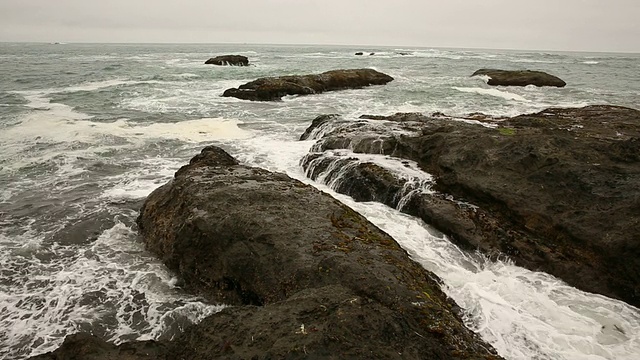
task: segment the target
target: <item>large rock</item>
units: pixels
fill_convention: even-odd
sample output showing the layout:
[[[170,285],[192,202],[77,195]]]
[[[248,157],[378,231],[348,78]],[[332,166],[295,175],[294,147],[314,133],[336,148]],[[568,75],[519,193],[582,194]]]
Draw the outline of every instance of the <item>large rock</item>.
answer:
[[[100,339],[92,335],[81,333],[66,336],[63,344],[55,351],[30,358],[32,360],[116,360],[157,360],[164,359],[169,360],[166,355],[169,350],[165,343],[153,341],[143,341],[126,343],[117,346]]]
[[[478,76],[482,75],[489,76],[488,85],[517,86],[521,86],[534,85],[540,87],[545,86],[562,87],[566,86],[566,82],[555,76],[541,71],[521,70],[512,71],[492,69],[480,69],[472,74],[471,76]]]
[[[242,85],[238,88],[227,89],[222,95],[226,97],[235,97],[240,99],[258,101],[267,101],[280,100],[283,96],[290,95],[303,95],[316,94],[329,91],[360,88],[372,85],[383,85],[393,80],[392,77],[372,69],[352,69],[350,70],[334,70],[315,75],[273,77],[261,78],[251,82]]]
[[[550,273],[581,289],[621,299],[637,307],[640,303],[640,163],[640,111],[615,106],[590,106],[577,109],[549,109],[538,113],[494,121],[489,118],[479,121],[413,114],[404,114],[351,121],[334,116],[315,121],[316,129],[307,129],[307,134],[317,134],[322,138],[314,147],[314,152],[302,160],[308,175],[314,178],[321,176],[332,181],[338,190],[363,201],[376,200],[392,206],[402,206],[404,211],[420,217],[451,236],[453,240],[466,247],[479,249],[490,254],[506,254],[521,266]],[[413,189],[407,179],[382,166],[357,160],[340,149],[350,149],[357,153],[383,154],[415,161],[420,168],[435,176],[430,191],[416,191],[411,198],[402,198]],[[332,175],[325,172],[340,169]],[[339,166],[331,165],[340,160]]]
[[[218,56],[211,58],[204,63],[209,64],[223,66],[227,65],[232,66],[249,66],[249,61],[246,56],[238,55],[221,55],[223,56]]]
[[[144,355],[140,349],[149,349],[159,359],[417,359],[498,359],[492,349],[464,326],[456,311],[456,305],[440,290],[438,278],[411,260],[407,254],[393,239],[355,212],[328,195],[284,175],[242,165],[220,148],[207,147],[176,173],[172,181],[156,190],[147,199],[138,219],[140,231],[149,250],[155,253],[184,280],[185,288],[212,301],[232,305],[187,330],[175,340],[162,343],[128,343],[117,347],[88,338],[86,352],[95,349],[96,359],[109,359],[129,348],[134,355]],[[62,358],[63,347],[41,359]]]

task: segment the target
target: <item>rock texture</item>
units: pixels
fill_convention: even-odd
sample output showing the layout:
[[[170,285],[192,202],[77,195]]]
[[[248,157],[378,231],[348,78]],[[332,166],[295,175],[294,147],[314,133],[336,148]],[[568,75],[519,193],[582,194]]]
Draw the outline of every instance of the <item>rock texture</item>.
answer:
[[[155,360],[164,359],[169,360],[166,356],[168,349],[166,344],[153,341],[144,341],[128,343],[117,346],[106,342],[92,335],[81,333],[67,336],[62,346],[53,352],[37,356],[31,358],[31,360],[137,360]]]
[[[185,288],[212,301],[233,305],[186,330],[184,334],[171,342],[159,343],[130,343],[116,347],[90,338],[85,342],[71,338],[58,350],[39,359],[72,359],[75,353],[96,354],[95,359],[112,359],[130,349],[130,359],[145,359],[144,348],[158,359],[498,359],[492,348],[464,327],[456,312],[456,306],[440,289],[437,277],[409,259],[407,253],[390,237],[361,216],[328,195],[283,175],[241,165],[219,147],[207,147],[176,173],[172,181],[156,190],[147,199],[138,218],[140,231],[149,250],[155,253],[184,280]]]
[[[227,65],[230,66],[249,66],[249,60],[247,57],[240,55],[221,55],[223,56],[218,56],[211,58],[204,63],[209,64],[223,66]]]
[[[226,89],[222,96],[229,97],[235,97],[240,99],[258,101],[268,101],[281,100],[282,97],[288,95],[303,95],[316,94],[329,91],[360,88],[372,85],[383,85],[393,80],[392,77],[372,69],[352,69],[348,70],[334,70],[315,75],[273,77],[263,78],[242,85],[238,88]]]
[[[338,190],[363,201],[377,200],[392,206],[403,205],[403,211],[420,217],[450,236],[456,242],[471,249],[477,248],[489,254],[506,254],[521,266],[550,273],[581,289],[621,299],[635,306],[640,306],[640,170],[640,111],[614,106],[589,106],[576,109],[548,109],[539,113],[498,120],[474,115],[475,121],[417,114],[397,114],[389,117],[377,116],[351,121],[334,116],[318,120],[305,132],[322,138],[303,161],[308,175],[314,178],[330,170],[327,180],[341,176],[343,181],[334,181]],[[340,149],[350,149],[357,153],[383,154],[414,161],[422,169],[435,176],[435,181],[427,187],[436,192],[420,192],[398,204],[411,188],[407,188],[407,179],[382,166],[357,160]],[[341,161],[340,166],[329,166],[336,161]]]
[[[512,71],[492,69],[480,69],[472,74],[471,76],[485,75],[490,77],[487,85],[520,86],[534,85],[540,87],[544,86],[561,87],[565,86],[566,82],[555,76],[541,71],[522,70]]]

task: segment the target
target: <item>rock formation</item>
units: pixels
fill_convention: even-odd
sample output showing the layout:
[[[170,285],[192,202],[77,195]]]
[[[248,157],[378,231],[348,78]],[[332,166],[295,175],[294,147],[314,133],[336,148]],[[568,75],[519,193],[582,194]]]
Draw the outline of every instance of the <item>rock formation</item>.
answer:
[[[227,65],[230,66],[249,66],[249,61],[247,57],[240,55],[221,55],[223,56],[218,56],[211,58],[204,63],[209,64],[223,66]]]
[[[360,88],[372,85],[383,85],[393,80],[391,76],[382,73],[372,69],[351,69],[349,70],[334,70],[315,75],[273,77],[261,78],[243,85],[238,88],[227,89],[222,96],[229,97],[235,97],[240,99],[258,101],[267,101],[280,100],[283,96],[290,95],[303,95],[316,94],[329,91]]]
[[[476,116],[481,121],[415,114],[398,114],[390,116],[372,116],[354,121],[334,116],[319,118],[304,134],[321,139],[303,162],[309,176],[315,178],[327,170],[332,162],[340,160],[339,173],[329,174],[328,180],[341,176],[336,189],[363,201],[377,200],[395,207],[407,192],[407,181],[382,166],[361,161],[335,150],[350,149],[357,153],[384,154],[417,162],[418,167],[435,176],[431,189],[434,193],[418,192],[404,203],[403,211],[422,218],[450,236],[454,242],[471,249],[479,249],[488,254],[506,254],[521,266],[550,273],[581,289],[621,299],[635,306],[640,306],[640,143],[640,111],[616,106],[589,106],[576,109],[548,109],[537,114],[523,115],[497,121]]]
[[[483,75],[489,77],[488,84],[496,86],[500,85],[505,86],[521,86],[534,85],[540,87],[544,86],[561,87],[565,86],[566,82],[555,76],[541,71],[522,70],[512,71],[492,69],[480,69],[472,74],[471,76],[478,76]]]

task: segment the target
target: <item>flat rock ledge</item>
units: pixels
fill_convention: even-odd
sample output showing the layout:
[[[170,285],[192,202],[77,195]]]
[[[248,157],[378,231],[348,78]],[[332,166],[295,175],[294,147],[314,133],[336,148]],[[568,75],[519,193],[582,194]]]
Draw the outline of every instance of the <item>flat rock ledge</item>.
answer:
[[[84,334],[70,335],[58,350],[33,358],[40,359],[306,359],[501,359],[490,346],[463,325],[456,304],[441,291],[438,278],[410,259],[408,255],[393,239],[355,212],[330,196],[285,175],[242,165],[220,148],[207,147],[176,173],[174,179],[149,195],[137,220],[147,248],[158,256],[184,280],[185,288],[213,302],[232,305],[189,328],[175,340],[160,342],[131,342],[116,346]]]
[[[301,162],[310,178],[317,179],[321,176],[339,192],[352,196],[358,201],[378,201],[420,218],[449,236],[451,240],[470,250],[476,249],[494,257],[509,257],[521,266],[550,273],[580,289],[623,300],[634,306],[640,306],[640,143],[640,111],[617,106],[590,106],[570,109],[551,108],[535,114],[498,119],[476,114],[467,118],[453,118],[442,115],[402,114],[345,119],[337,115],[327,115],[316,118],[301,139],[318,139],[312,150]],[[357,153],[385,155],[433,175],[432,182],[420,183],[374,162],[358,159]]]
[[[246,56],[238,55],[224,55],[218,56],[208,59],[205,63],[206,64],[222,66],[249,66],[249,60]]]
[[[566,86],[566,82],[555,76],[541,71],[521,70],[509,70],[487,69],[480,69],[472,74],[471,76],[489,76],[488,85],[497,86],[521,86],[534,85],[538,87],[548,86],[553,87],[562,87]]]
[[[334,70],[314,75],[271,77],[261,78],[251,82],[242,85],[238,88],[233,88],[225,90],[222,96],[227,97],[233,97],[245,100],[260,101],[276,101],[287,95],[306,95],[324,93],[322,92],[350,89],[355,89],[373,85],[384,85],[394,79],[390,76],[372,69],[349,69],[347,70]]]

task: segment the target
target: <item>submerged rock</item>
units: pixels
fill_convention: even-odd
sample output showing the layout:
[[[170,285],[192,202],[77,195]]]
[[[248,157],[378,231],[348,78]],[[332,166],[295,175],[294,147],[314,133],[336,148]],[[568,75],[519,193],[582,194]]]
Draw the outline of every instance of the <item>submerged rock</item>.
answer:
[[[391,76],[382,73],[372,69],[353,69],[349,70],[334,70],[315,75],[273,77],[261,78],[251,82],[242,85],[238,88],[227,89],[222,96],[227,97],[235,97],[240,99],[258,101],[269,101],[280,100],[283,96],[290,95],[303,95],[316,94],[329,91],[360,88],[372,85],[383,85],[393,80]]]
[[[458,244],[490,254],[506,254],[521,266],[550,273],[581,289],[621,299],[637,307],[640,303],[640,186],[640,111],[616,106],[590,106],[576,109],[549,109],[536,114],[518,116],[497,121],[490,118],[454,119],[438,115],[400,114],[348,121],[338,117],[315,123],[322,131],[307,129],[307,133],[319,134],[320,139],[302,163],[311,178],[322,175],[334,181],[338,175],[343,179],[335,182],[337,190],[363,201],[380,201],[423,219],[448,235]],[[347,153],[341,154],[338,149],[350,149],[357,153],[383,154],[413,161],[421,168],[435,177],[429,191],[418,191],[403,199],[412,189],[409,179],[378,165],[359,160]],[[335,161],[341,161],[340,166],[330,166]],[[334,175],[322,174],[333,169]]]
[[[555,76],[541,71],[521,70],[510,71],[506,70],[488,69],[480,69],[472,74],[471,76],[478,76],[482,75],[489,76],[488,85],[500,86],[521,86],[534,85],[540,87],[544,86],[561,87],[565,86],[566,82]]]
[[[211,58],[204,63],[209,64],[223,66],[227,65],[230,66],[249,66],[249,61],[246,56],[238,55],[221,55],[223,56],[218,56]]]
[[[148,196],[138,219],[139,228],[148,249],[156,254],[184,280],[185,288],[213,302],[223,302],[231,306],[191,327],[176,339],[162,343],[134,342],[117,346],[86,339],[86,353],[95,348],[95,359],[114,358],[129,348],[135,356],[141,348],[150,347],[156,359],[295,359],[302,358],[325,359],[500,359],[490,347],[464,326],[459,316],[454,313],[456,306],[440,289],[438,278],[410,259],[407,253],[390,237],[360,215],[325,193],[284,175],[242,165],[220,148],[208,147],[177,172],[174,179]],[[64,359],[65,346],[41,359]]]

